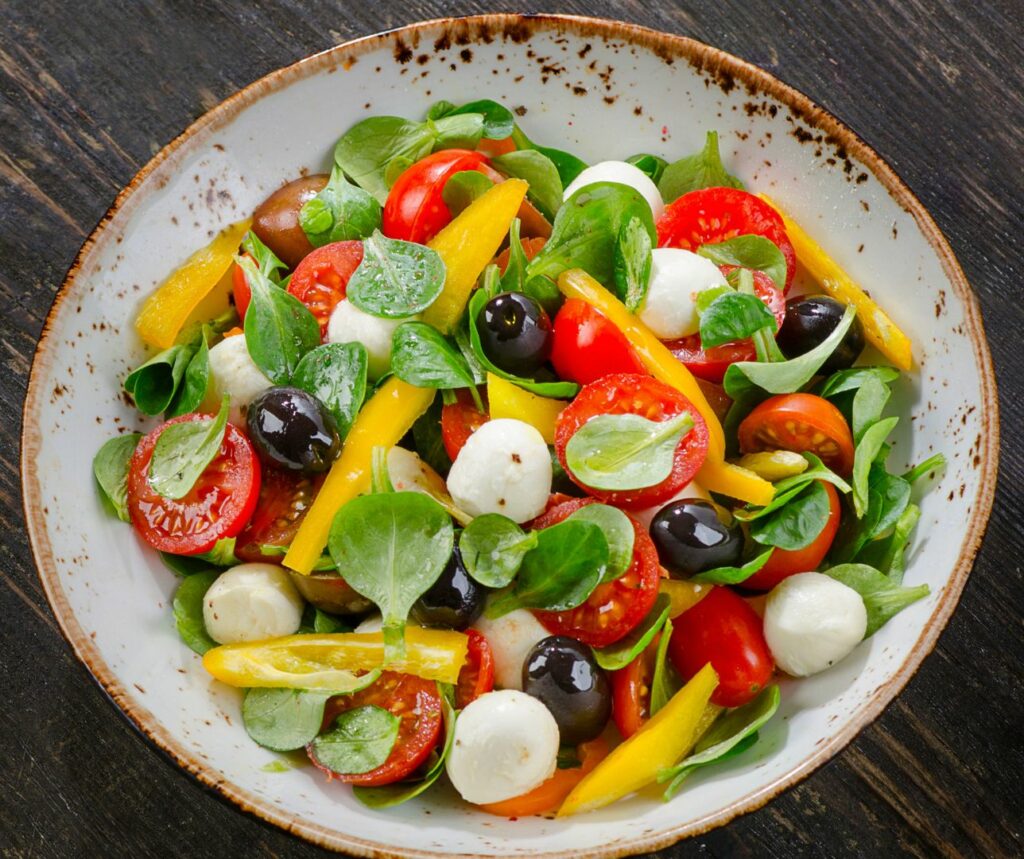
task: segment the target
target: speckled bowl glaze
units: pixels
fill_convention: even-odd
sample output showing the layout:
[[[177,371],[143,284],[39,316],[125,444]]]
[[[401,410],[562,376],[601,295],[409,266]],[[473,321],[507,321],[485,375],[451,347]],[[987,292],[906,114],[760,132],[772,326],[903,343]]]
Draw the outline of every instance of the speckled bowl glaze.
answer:
[[[90,237],[57,297],[36,354],[24,414],[23,467],[25,508],[38,568],[54,611],[75,652],[137,727],[197,778],[244,808],[313,842],[362,855],[562,855],[611,857],[661,847],[759,806],[833,756],[897,694],[933,646],[957,601],[985,527],[995,487],[998,439],[995,387],[977,304],[951,251],[923,207],[878,156],[829,114],[760,69],[692,40],[598,19],[494,15],[418,24],[336,47],[258,81],[201,118],[139,173]],[[122,378],[144,355],[130,324],[144,295],[226,223],[247,215],[269,192],[301,172],[326,170],[336,138],[354,122],[376,112],[418,117],[434,99],[466,100],[491,97],[514,107],[529,136],[595,161],[649,150],[673,158],[699,149],[707,129],[718,129],[726,162],[751,188],[770,193],[858,279],[912,337],[920,371],[902,385],[893,403],[904,417],[893,457],[898,465],[943,450],[950,465],[926,497],[906,579],[928,583],[933,591],[833,669],[809,680],[783,683],[783,708],[754,750],[691,780],[683,796],[668,805],[647,794],[576,819],[508,821],[477,813],[441,786],[421,800],[384,813],[368,810],[309,766],[268,767],[282,758],[249,742],[240,722],[238,692],[214,683],[176,636],[169,607],[177,579],[124,525],[105,516],[94,495],[89,466],[94,452],[111,433],[143,427],[119,389]]]

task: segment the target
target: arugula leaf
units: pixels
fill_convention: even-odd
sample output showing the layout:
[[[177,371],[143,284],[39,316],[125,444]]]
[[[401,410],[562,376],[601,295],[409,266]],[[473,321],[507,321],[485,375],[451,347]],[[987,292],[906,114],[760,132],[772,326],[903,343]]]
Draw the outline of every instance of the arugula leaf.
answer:
[[[514,218],[509,231],[509,259],[505,272],[501,277],[500,283],[502,291],[513,292],[524,292],[526,276],[526,269],[528,264],[520,236],[521,223],[519,218]]]
[[[623,638],[607,646],[592,649],[596,661],[606,671],[615,671],[626,667],[644,651],[668,620],[671,608],[671,599],[666,593],[659,593],[652,608],[640,623]]]
[[[741,584],[758,571],[765,565],[775,549],[770,548],[751,560],[739,567],[729,566],[714,568],[697,574],[691,577],[691,581],[722,585],[736,585]]]
[[[250,688],[246,693],[242,707],[242,718],[247,733],[257,744],[275,751],[290,751],[303,748],[315,738],[320,731],[326,703],[333,693],[326,692],[277,688]]]
[[[412,431],[415,448],[422,459],[442,477],[446,476],[451,467],[452,462],[446,451],[443,441],[440,419],[443,405],[440,400],[436,399],[429,408],[413,424]]]
[[[702,347],[715,347],[747,338],[756,332],[769,327],[774,331],[776,324],[775,316],[760,299],[754,296],[729,291],[717,296],[700,315],[700,337]]]
[[[640,218],[631,217],[619,232],[614,249],[613,272],[616,293],[630,311],[637,312],[645,300],[650,280],[652,265],[652,240]]]
[[[442,199],[453,217],[459,214],[494,185],[493,181],[483,174],[474,170],[458,171],[446,181],[442,190]]]
[[[389,163],[401,158],[411,164],[431,153],[435,140],[435,132],[426,124],[391,116],[376,116],[362,120],[346,132],[336,145],[334,156],[335,162],[355,183],[375,197],[380,204],[386,203],[389,187],[385,180],[385,171]]]
[[[501,172],[509,176],[526,180],[529,184],[528,195],[531,200],[548,220],[553,220],[562,204],[563,187],[556,165],[542,152],[532,149],[513,151],[492,159],[492,164]]]
[[[421,312],[431,305],[441,293],[445,279],[445,265],[437,252],[423,245],[384,237],[379,231],[375,231],[363,244],[363,259],[348,281],[346,296],[358,309],[375,316],[392,319],[404,319]]]
[[[635,530],[628,516],[616,507],[598,503],[585,505],[567,517],[565,521],[574,520],[591,522],[601,528],[609,549],[609,559],[607,569],[600,583],[610,582],[623,575],[632,565],[635,536]]]
[[[742,182],[727,172],[722,163],[719,151],[717,131],[708,131],[703,149],[698,153],[683,158],[665,167],[658,183],[659,190],[666,203],[670,203],[679,197],[691,191],[712,187],[744,188]]]
[[[373,705],[368,705],[341,712],[327,731],[313,739],[310,745],[310,752],[317,762],[333,772],[341,774],[362,774],[380,767],[388,758],[397,740],[401,719],[387,710]]]
[[[625,162],[635,166],[643,172],[657,185],[659,183],[668,163],[665,159],[655,155],[644,153],[628,157]]]
[[[473,519],[462,532],[459,538],[459,548],[465,569],[473,579],[486,587],[501,588],[510,584],[518,571],[526,554],[538,545],[538,531],[525,532],[517,523],[500,514],[485,514]]]
[[[830,514],[829,496],[821,483],[814,481],[801,491],[788,503],[767,516],[758,519],[751,525],[750,536],[760,544],[790,550],[802,549],[810,545],[824,529]]]
[[[864,429],[855,448],[854,462],[852,474],[853,499],[855,511],[858,518],[863,517],[868,508],[869,500],[869,489],[868,482],[871,467],[882,449],[889,435],[899,421],[899,417],[891,417],[879,421]]]
[[[881,366],[877,367],[858,367],[837,371],[830,376],[818,387],[817,394],[825,398],[831,398],[839,394],[856,390],[862,386],[868,378],[872,378],[883,384],[887,385],[897,380],[901,374],[895,368]]]
[[[421,322],[406,322],[399,326],[393,335],[391,361],[392,371],[396,376],[409,384],[422,388],[448,389],[469,388],[476,394],[475,384],[472,372],[462,354],[454,347],[433,327]],[[476,393],[477,407],[484,410]]]
[[[139,441],[143,437],[139,432],[115,436],[103,444],[93,459],[93,472],[101,499],[118,518],[126,522],[130,521],[127,506],[127,480],[130,461]]]
[[[220,574],[221,570],[211,570],[206,572],[199,572],[188,576],[180,584],[173,599],[173,614],[177,630],[182,640],[191,650],[200,655],[217,646],[217,642],[210,637],[206,630],[203,617],[203,602],[207,591]]]
[[[862,564],[841,564],[826,570],[825,574],[858,592],[863,599],[867,613],[868,621],[865,638],[869,637],[903,609],[931,593],[928,585],[923,584],[915,587],[902,587],[875,568]]]
[[[299,212],[299,223],[313,247],[317,247],[337,241],[361,239],[371,234],[381,226],[381,204],[367,191],[347,181],[343,170],[335,166],[327,184],[317,195],[303,204]]]
[[[216,417],[178,423],[166,427],[160,434],[154,447],[147,478],[150,487],[162,496],[173,499],[180,499],[188,493],[219,452],[223,442],[230,406],[230,398],[225,396]]]
[[[208,326],[204,326],[196,349],[186,368],[181,385],[167,411],[168,417],[175,417],[196,411],[205,399],[209,385],[210,375],[208,337],[212,336],[212,331]]]
[[[717,265],[733,265],[753,271],[760,271],[769,276],[780,291],[785,288],[787,276],[787,262],[779,247],[764,236],[750,234],[737,236],[720,243],[702,245],[696,253],[709,259]]]
[[[341,440],[345,439],[363,403],[366,393],[368,359],[365,347],[359,342],[344,343],[327,343],[316,347],[305,354],[296,367],[292,381],[293,385],[316,397],[328,410],[335,419]]]
[[[652,717],[665,706],[682,686],[676,673],[667,660],[668,646],[672,636],[673,626],[671,619],[666,619],[657,647],[651,684],[650,699],[650,716]]]

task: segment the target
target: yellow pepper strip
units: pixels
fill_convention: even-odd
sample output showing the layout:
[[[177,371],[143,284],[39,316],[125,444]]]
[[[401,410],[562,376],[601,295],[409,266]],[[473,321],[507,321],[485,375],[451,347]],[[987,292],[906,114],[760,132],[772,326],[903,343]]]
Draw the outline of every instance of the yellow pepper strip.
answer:
[[[427,244],[441,256],[446,266],[446,278],[442,293],[423,313],[421,320],[446,334],[452,331],[462,315],[472,290],[480,274],[497,253],[526,195],[528,182],[518,179],[509,179],[493,186],[458,215]]]
[[[560,275],[557,283],[565,296],[584,300],[609,319],[627,338],[645,367],[654,377],[678,390],[692,402],[707,424],[709,436],[709,446],[707,458],[698,475],[699,482],[705,488],[752,504],[763,505],[768,504],[774,493],[773,486],[750,472],[724,461],[725,442],[721,424],[692,374],[680,363],[657,337],[613,295],[583,270],[573,269]]]
[[[653,717],[628,739],[621,744],[575,787],[559,809],[557,816],[562,817],[599,809],[654,782],[660,770],[674,765],[688,753],[696,742],[705,719],[704,715],[711,695],[719,683],[717,675],[709,662]]]
[[[712,590],[713,585],[667,578],[659,579],[659,591],[668,595],[670,602],[670,618],[675,618],[694,606]]]
[[[225,229],[208,245],[195,253],[163,282],[158,289],[147,298],[135,322],[136,329],[142,339],[149,345],[164,349],[173,345],[180,331],[193,312],[229,271],[241,241],[251,224],[250,219],[232,224]]]
[[[901,370],[910,370],[912,365],[912,347],[909,339],[892,320],[857,284],[803,229],[790,218],[766,195],[760,194],[761,198],[775,209],[780,215],[799,262],[811,277],[818,282],[824,291],[841,302],[855,307],[864,329],[865,339]]]
[[[345,692],[362,686],[356,671],[366,672],[384,667],[384,648],[382,632],[296,635],[260,641],[223,645],[207,651],[203,658],[203,666],[217,680],[236,687],[273,687]],[[409,626],[405,633],[405,656],[387,665],[387,669],[441,682],[455,684],[467,657],[468,637],[460,632],[426,629]]]
[[[539,396],[525,390],[512,383],[493,374],[487,373],[487,388],[489,412],[492,418],[512,418],[520,420],[536,428],[548,444],[553,444],[556,422],[559,414],[566,406],[565,402]]]
[[[385,381],[361,410],[346,439],[340,456],[334,463],[312,505],[304,518],[284,559],[284,565],[306,576],[312,571],[326,544],[335,515],[345,503],[369,489],[373,448],[381,445],[390,450],[409,430],[415,421],[429,406],[435,394],[435,390],[413,387],[394,376]]]

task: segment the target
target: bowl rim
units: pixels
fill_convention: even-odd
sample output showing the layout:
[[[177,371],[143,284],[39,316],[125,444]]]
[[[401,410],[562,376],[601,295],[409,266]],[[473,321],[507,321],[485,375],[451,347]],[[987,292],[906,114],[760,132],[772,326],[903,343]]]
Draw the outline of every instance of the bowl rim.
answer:
[[[803,779],[835,755],[876,719],[907,683],[933,648],[958,602],[986,529],[994,498],[999,455],[999,415],[995,376],[977,300],[954,254],[932,217],[891,167],[846,125],[806,96],[762,68],[694,39],[616,20],[597,17],[554,14],[492,13],[421,21],[347,41],[273,71],[236,92],[202,115],[151,158],[122,190],[80,248],[46,316],[33,360],[22,412],[21,452],[22,500],[31,548],[42,586],[65,639],[102,689],[129,721],[163,753],[202,784],[249,813],[317,845],[362,856],[438,857],[446,854],[425,850],[397,848],[297,819],[216,774],[183,744],[179,744],[133,694],[123,687],[110,670],[93,642],[74,617],[58,576],[42,510],[41,487],[31,464],[36,460],[41,436],[39,427],[29,421],[38,412],[43,399],[40,380],[52,358],[51,335],[54,321],[84,264],[108,226],[153,171],[199,133],[226,125],[249,105],[296,80],[339,65],[346,67],[360,56],[409,35],[440,31],[464,39],[495,30],[520,40],[540,31],[621,40],[673,60],[680,59],[706,72],[730,76],[784,104],[810,126],[823,131],[878,179],[893,200],[911,215],[940,260],[945,273],[964,308],[966,326],[981,379],[980,483],[958,558],[929,620],[901,665],[860,710],[859,715],[788,773],[704,817],[611,845],[572,852],[571,856],[609,858],[662,849],[684,838],[702,834],[762,805]],[[545,857],[567,855],[561,851],[533,854]]]

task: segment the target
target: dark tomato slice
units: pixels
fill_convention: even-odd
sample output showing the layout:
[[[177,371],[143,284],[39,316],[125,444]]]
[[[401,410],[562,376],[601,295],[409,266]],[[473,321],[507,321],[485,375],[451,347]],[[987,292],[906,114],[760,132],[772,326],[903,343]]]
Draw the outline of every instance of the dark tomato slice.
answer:
[[[263,555],[260,546],[277,546],[286,547],[290,544],[326,475],[305,475],[298,472],[264,466],[262,473],[262,482],[255,510],[245,527],[238,536],[234,552],[241,561],[281,563],[282,554]]]
[[[295,269],[288,284],[288,291],[302,302],[315,316],[320,326],[321,338],[325,335],[330,317],[336,306],[345,296],[348,281],[363,259],[362,241],[342,241],[321,246],[308,254]]]
[[[361,691],[348,695],[335,696],[328,701],[321,731],[329,730],[340,713],[365,706],[376,706],[389,711],[400,719],[398,735],[389,757],[382,765],[366,773],[356,774],[336,773],[320,763],[315,756],[312,745],[307,746],[307,753],[314,764],[328,775],[329,779],[335,778],[345,783],[367,786],[380,786],[402,780],[415,771],[425,760],[438,741],[443,721],[441,700],[435,683],[412,675],[393,672],[383,672],[375,682]]]
[[[633,735],[650,717],[651,686],[653,679],[656,656],[657,637],[649,646],[624,668],[610,673],[613,701],[612,716],[621,736],[626,739]]]
[[[168,421],[146,435],[139,443],[130,462],[128,480],[128,508],[133,525],[142,538],[157,550],[176,554],[191,555],[210,551],[218,540],[237,536],[254,511],[260,489],[261,471],[254,449],[242,432],[232,424],[227,424],[221,449],[190,491],[179,500],[164,497],[151,488],[148,481],[149,469],[155,445],[161,434],[171,425],[211,417],[203,414],[189,414]]]
[[[660,572],[656,550],[646,530],[630,516],[635,534],[632,564],[620,578],[598,586],[583,604],[573,609],[560,612],[534,611],[535,615],[544,627],[556,635],[566,635],[593,647],[601,647],[613,643],[626,635],[641,622],[657,599]],[[544,528],[561,522],[578,509],[589,504],[596,503],[594,499],[571,499],[543,513],[531,525],[535,528]]]
[[[689,192],[668,205],[657,223],[658,246],[679,248],[695,251],[702,245],[719,243],[740,235],[759,235],[767,238],[779,247],[787,263],[787,276],[784,292],[788,292],[795,272],[796,256],[780,216],[771,206],[754,195],[742,190],[722,187],[715,187]]]
[[[454,461],[470,436],[485,423],[489,420],[489,416],[477,409],[468,391],[461,389],[456,392],[457,402],[443,405],[441,416],[442,441],[449,458]]]
[[[805,392],[774,396],[757,406],[741,423],[738,430],[739,447],[742,453],[777,450],[786,450],[799,453],[808,452],[817,455],[828,467],[845,476],[849,475],[853,467],[854,445],[850,429],[839,409],[826,399]]]
[[[554,319],[551,362],[560,378],[587,385],[607,375],[625,373],[642,375],[647,372],[626,337],[610,320],[589,304],[579,299],[568,299],[560,308]]]
[[[608,503],[633,509],[650,507],[670,498],[691,481],[705,461],[708,444],[708,432],[706,424],[695,406],[677,390],[649,376],[634,374],[617,374],[604,377],[583,387],[572,402],[559,414],[555,434],[555,447],[560,462],[570,478],[593,496]],[[636,414],[653,421],[665,421],[685,411],[690,414],[694,423],[694,428],[681,439],[677,448],[671,474],[657,485],[632,490],[610,491],[593,489],[575,479],[567,465],[565,453],[570,438],[590,419],[599,415]]]
[[[460,671],[456,688],[456,708],[461,709],[480,696],[494,689],[494,660],[492,650],[485,636],[477,630],[471,628],[466,630],[466,634],[469,638],[467,660]]]

